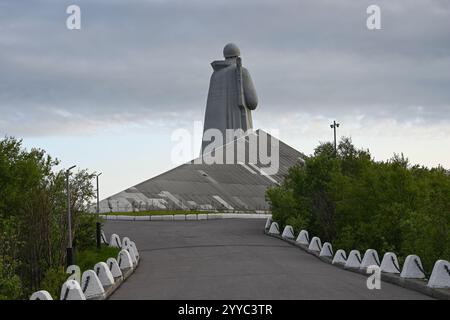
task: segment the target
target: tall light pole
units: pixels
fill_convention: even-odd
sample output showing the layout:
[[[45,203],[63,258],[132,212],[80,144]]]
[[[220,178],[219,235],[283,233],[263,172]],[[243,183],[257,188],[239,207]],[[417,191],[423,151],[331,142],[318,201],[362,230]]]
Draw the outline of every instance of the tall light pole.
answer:
[[[334,146],[335,154],[337,154],[337,146],[336,129],[341,125],[338,123],[335,122],[337,121],[333,121],[333,124],[330,125],[331,128],[334,129]]]
[[[96,175],[96,185],[97,201],[97,206],[96,211],[98,215],[99,213],[99,177],[102,173],[102,172]]]
[[[98,220],[96,223],[96,240],[97,248],[100,249],[101,247],[101,224]],[[97,188],[96,186],[97,200],[97,206],[96,211],[98,216],[99,212],[99,176],[103,173],[100,173],[96,175],[96,182]]]
[[[73,258],[72,237],[72,233],[71,216],[70,195],[70,186],[69,182],[70,170],[71,170],[76,167],[75,165],[66,170],[66,182],[67,202],[67,208],[68,228],[68,237],[67,258],[67,266],[72,265],[73,263]]]

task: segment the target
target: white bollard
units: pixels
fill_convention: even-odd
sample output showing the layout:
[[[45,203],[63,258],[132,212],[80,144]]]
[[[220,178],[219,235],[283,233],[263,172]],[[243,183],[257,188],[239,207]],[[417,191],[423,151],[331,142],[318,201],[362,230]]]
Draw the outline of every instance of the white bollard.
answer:
[[[400,277],[405,278],[418,279],[422,279],[426,277],[425,274],[420,258],[416,255],[408,255],[405,260],[402,271],[401,272]]]
[[[119,236],[116,234],[112,234],[110,239],[109,246],[112,247],[121,248],[122,246],[121,247],[121,242]]]
[[[121,244],[121,249],[128,249],[130,245],[130,241],[131,242],[129,238],[127,237],[123,237]]]
[[[104,244],[108,245],[108,243],[106,239],[107,239],[105,234],[103,230],[101,230],[101,243]]]
[[[380,264],[378,254],[376,250],[372,249],[367,249],[361,262],[360,269],[365,269],[372,265],[379,266],[380,266]]]
[[[266,221],[265,228],[265,230],[268,230],[270,227],[272,223],[273,222],[272,217],[268,217]]]
[[[383,259],[381,263],[381,271],[385,273],[399,274],[401,271],[399,263],[396,254],[392,252],[388,252],[384,254]]]
[[[337,250],[332,261],[332,264],[338,264],[345,265],[347,260],[346,252],[344,250],[340,249],[338,250]]]
[[[321,257],[333,257],[333,251],[332,246],[329,242],[325,242],[323,245],[319,255]]]
[[[113,276],[108,266],[105,262],[98,262],[94,267],[95,272],[101,283],[103,287],[107,287],[113,285],[115,281]]]
[[[97,298],[104,297],[105,293],[104,289],[99,279],[96,274],[93,270],[87,270],[83,272],[81,283],[81,287],[86,299],[92,299]]]
[[[437,260],[433,268],[433,270],[429,280],[427,286],[433,288],[450,288],[450,264],[448,261],[444,260]]]
[[[136,260],[139,262],[140,257],[136,245],[134,241],[132,241],[131,240],[130,245],[134,250],[136,256]]]
[[[70,276],[66,279],[69,280],[74,280],[80,283],[81,279],[81,271],[78,265],[71,265],[67,267],[66,272]]]
[[[60,300],[86,300],[86,298],[82,291],[80,285],[77,281],[73,280],[68,280],[63,284],[60,295]]]
[[[126,270],[130,268],[133,268],[133,262],[131,257],[128,251],[126,250],[121,250],[118,255],[118,264],[121,270]]]
[[[123,276],[122,272],[116,259],[114,258],[108,258],[106,262],[110,270],[113,277],[114,278],[122,278]]]
[[[53,299],[49,292],[44,290],[40,290],[40,291],[35,292],[31,295],[30,300],[53,300]]]
[[[272,223],[268,232],[269,234],[278,235],[280,234],[279,227],[277,222],[272,222]]]
[[[129,247],[127,248],[129,249],[125,249],[129,252],[133,265],[133,267],[136,267],[138,260],[137,262],[136,253],[135,254],[134,250],[131,246]]]
[[[302,245],[308,246],[309,244],[309,236],[308,231],[304,230],[301,230],[296,240],[296,242]]]
[[[320,252],[322,248],[321,242],[320,238],[316,237],[313,237],[311,240],[310,245],[309,243],[308,251],[315,252]]]
[[[359,251],[357,250],[353,250],[349,252],[348,258],[345,264],[345,268],[350,268],[354,269],[355,268],[359,268],[361,264],[361,256]]]
[[[283,231],[282,236],[283,238],[290,239],[294,239],[295,237],[293,227],[289,225],[286,225]]]

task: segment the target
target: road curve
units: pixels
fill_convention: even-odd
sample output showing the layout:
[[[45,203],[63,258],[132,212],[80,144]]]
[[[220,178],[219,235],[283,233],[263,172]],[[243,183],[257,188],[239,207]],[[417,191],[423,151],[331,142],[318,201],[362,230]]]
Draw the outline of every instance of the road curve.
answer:
[[[430,299],[427,296],[395,285],[383,282],[380,290],[367,290],[365,276],[340,269],[328,264],[281,240],[264,235],[263,231],[265,220],[227,219],[226,220],[145,222],[107,221],[103,227],[108,236],[113,233],[129,237],[136,242],[141,258],[140,266],[134,273],[109,299],[390,299]]]

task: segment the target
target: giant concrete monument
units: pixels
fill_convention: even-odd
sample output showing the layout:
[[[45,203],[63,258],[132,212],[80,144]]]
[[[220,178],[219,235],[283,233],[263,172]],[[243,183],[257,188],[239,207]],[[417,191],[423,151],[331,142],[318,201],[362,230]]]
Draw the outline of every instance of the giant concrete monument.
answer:
[[[220,131],[224,138],[224,143],[228,143],[230,138],[226,133],[227,129],[237,130],[241,129],[245,132],[253,128],[252,117],[251,111],[256,109],[258,102],[257,94],[252,79],[248,70],[242,66],[242,62],[239,48],[233,43],[229,43],[224,47],[223,52],[224,60],[217,60],[212,62],[211,65],[214,71],[211,77],[206,108],[204,126],[204,132],[210,129],[216,129]],[[207,144],[207,141],[203,141],[202,146],[202,154]]]
[[[254,161],[248,160],[251,153],[245,150],[245,159],[231,162],[206,163],[204,158],[211,159],[217,154],[226,154],[238,144],[249,146],[256,136],[258,143],[258,150],[262,149],[259,143],[266,134],[263,130],[247,131],[253,128],[251,112],[258,106],[258,98],[249,71],[242,67],[239,48],[234,44],[229,43],[223,50],[224,60],[215,61],[211,63],[214,71],[211,77],[206,106],[202,152],[198,158],[138,184],[100,201],[100,212],[115,212],[171,209],[196,210],[254,211],[265,211],[270,209],[265,197],[265,193],[268,187],[281,183],[289,168],[298,162],[303,156],[300,152],[271,136],[271,145],[277,145],[277,169],[275,173],[267,172],[267,162],[259,158]],[[224,141],[211,152],[204,152],[205,133],[211,129],[218,131],[223,137]],[[246,131],[244,135],[232,137],[234,143],[228,143],[230,139],[225,132],[230,129]]]

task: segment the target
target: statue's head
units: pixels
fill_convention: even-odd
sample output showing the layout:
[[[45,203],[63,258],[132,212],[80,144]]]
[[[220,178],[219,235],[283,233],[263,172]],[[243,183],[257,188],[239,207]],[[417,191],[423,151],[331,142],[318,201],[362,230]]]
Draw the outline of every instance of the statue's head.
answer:
[[[224,48],[223,50],[223,54],[225,58],[231,58],[240,56],[240,51],[236,44],[232,43],[228,43]]]

